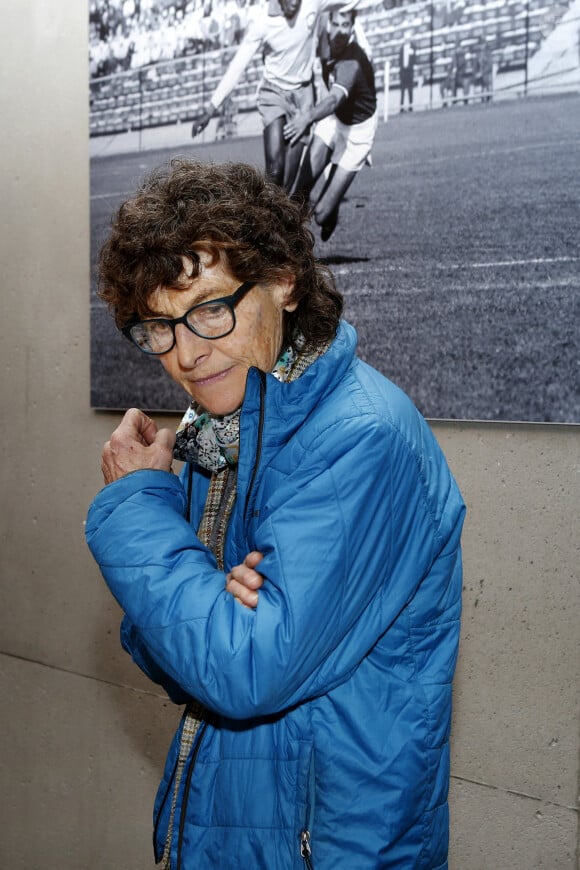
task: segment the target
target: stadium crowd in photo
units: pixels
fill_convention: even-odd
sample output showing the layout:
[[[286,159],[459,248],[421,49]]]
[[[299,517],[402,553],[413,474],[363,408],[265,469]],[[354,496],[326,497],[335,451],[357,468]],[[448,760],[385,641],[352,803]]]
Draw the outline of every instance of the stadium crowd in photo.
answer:
[[[360,354],[401,386],[428,418],[576,423],[580,421],[578,342],[580,263],[577,242],[580,207],[575,180],[580,153],[580,0],[438,0],[409,3],[392,0],[360,0],[356,11],[370,47],[379,96],[380,122],[372,154],[372,167],[364,167],[348,193],[337,230],[328,244],[317,243],[319,257],[330,265],[346,301],[346,316],[359,330]],[[146,171],[176,155],[262,164],[262,145],[255,98],[263,61],[257,53],[232,95],[200,139],[190,139],[190,123],[210,97],[244,35],[250,0],[92,0],[90,7],[91,240],[93,263],[113,209],[131,192]],[[168,382],[157,362],[141,358],[117,333],[92,284],[92,406],[121,410],[132,405],[180,412],[187,400]],[[399,111],[399,55],[404,39],[414,41],[414,114]],[[481,57],[486,52],[492,75],[484,77]]]
[[[147,0],[92,0],[90,20],[91,136],[189,121],[213,89],[243,36],[250,0],[185,0],[170,2]],[[492,54],[495,73],[499,76],[525,68],[569,9],[570,0],[492,0],[474,3],[469,0],[423,0],[413,3],[397,3],[393,0],[360,0],[358,14],[372,49],[379,91],[384,87],[385,62],[390,61],[389,88],[398,88],[398,53],[406,32],[416,44],[415,80],[438,86],[446,81],[458,42],[466,54],[466,76],[475,86],[477,49],[482,39]],[[258,55],[234,96],[235,110],[243,112],[255,108],[255,90],[260,77],[261,59]],[[572,71],[578,67],[578,56],[566,60]],[[434,100],[441,101],[438,88]],[[541,78],[551,75],[549,69]]]

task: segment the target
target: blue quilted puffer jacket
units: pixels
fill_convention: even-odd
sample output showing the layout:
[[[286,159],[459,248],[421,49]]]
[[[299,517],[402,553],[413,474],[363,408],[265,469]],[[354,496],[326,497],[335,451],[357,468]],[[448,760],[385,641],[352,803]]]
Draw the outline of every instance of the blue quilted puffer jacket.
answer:
[[[460,540],[465,505],[429,427],[402,391],[355,356],[356,334],[344,321],[332,346],[295,382],[285,384],[255,369],[250,370],[242,413],[237,498],[229,525],[225,551],[226,572],[254,549],[265,554],[258,571],[266,577],[255,612],[240,605],[225,589],[225,575],[195,534],[208,488],[208,476],[196,467],[181,479],[162,471],[139,470],[105,487],[94,500],[88,516],[87,540],[109,587],[125,613],[121,640],[138,665],[179,704],[195,698],[209,710],[188,757],[177,797],[171,848],[171,868],[183,870],[298,870],[374,870],[447,867],[449,756],[451,687],[458,649],[462,584]],[[155,807],[155,852],[159,862],[166,841],[180,731],[172,743]]]

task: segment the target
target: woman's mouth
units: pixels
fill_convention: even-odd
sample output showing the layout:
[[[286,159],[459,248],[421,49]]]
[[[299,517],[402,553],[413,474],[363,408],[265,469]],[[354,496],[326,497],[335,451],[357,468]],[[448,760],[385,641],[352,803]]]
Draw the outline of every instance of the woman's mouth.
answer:
[[[214,385],[227,377],[231,371],[233,367],[229,367],[229,368],[213,374],[206,376],[202,378],[196,378],[193,382],[197,387],[201,387],[210,386]]]

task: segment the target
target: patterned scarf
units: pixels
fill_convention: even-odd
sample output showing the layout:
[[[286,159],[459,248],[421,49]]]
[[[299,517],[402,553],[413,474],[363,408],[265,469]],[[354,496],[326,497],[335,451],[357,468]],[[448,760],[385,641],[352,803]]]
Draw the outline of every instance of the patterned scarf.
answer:
[[[210,471],[214,472],[237,464],[239,451],[239,439],[240,409],[226,416],[214,416],[205,411],[193,400],[177,429],[177,435],[174,451],[174,458],[188,462],[195,462]],[[281,382],[289,380],[296,358],[293,348],[289,347],[282,353],[271,372]]]
[[[212,471],[212,475],[203,513],[198,530],[198,538],[214,553],[220,571],[224,569],[224,550],[227,527],[236,497],[240,410],[224,417],[214,417],[192,402],[179,426],[174,456],[179,460],[195,462]],[[161,870],[171,870],[170,854],[178,792],[185,768],[199,730],[205,719],[205,710],[199,702],[193,701],[187,704],[183,717],[183,724],[176,770],[169,821],[163,856],[160,863]],[[295,354],[291,348],[287,348],[281,355],[271,373],[281,382],[290,382],[298,379],[305,370],[328,349],[330,341],[311,352]]]

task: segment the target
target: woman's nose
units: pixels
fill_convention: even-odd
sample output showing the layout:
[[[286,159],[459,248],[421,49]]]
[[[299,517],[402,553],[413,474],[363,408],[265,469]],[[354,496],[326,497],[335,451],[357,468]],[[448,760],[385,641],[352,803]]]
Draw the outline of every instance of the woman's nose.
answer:
[[[189,369],[194,368],[197,363],[211,352],[210,343],[205,339],[199,337],[183,324],[177,324],[175,328],[175,348],[179,364],[182,369]]]

